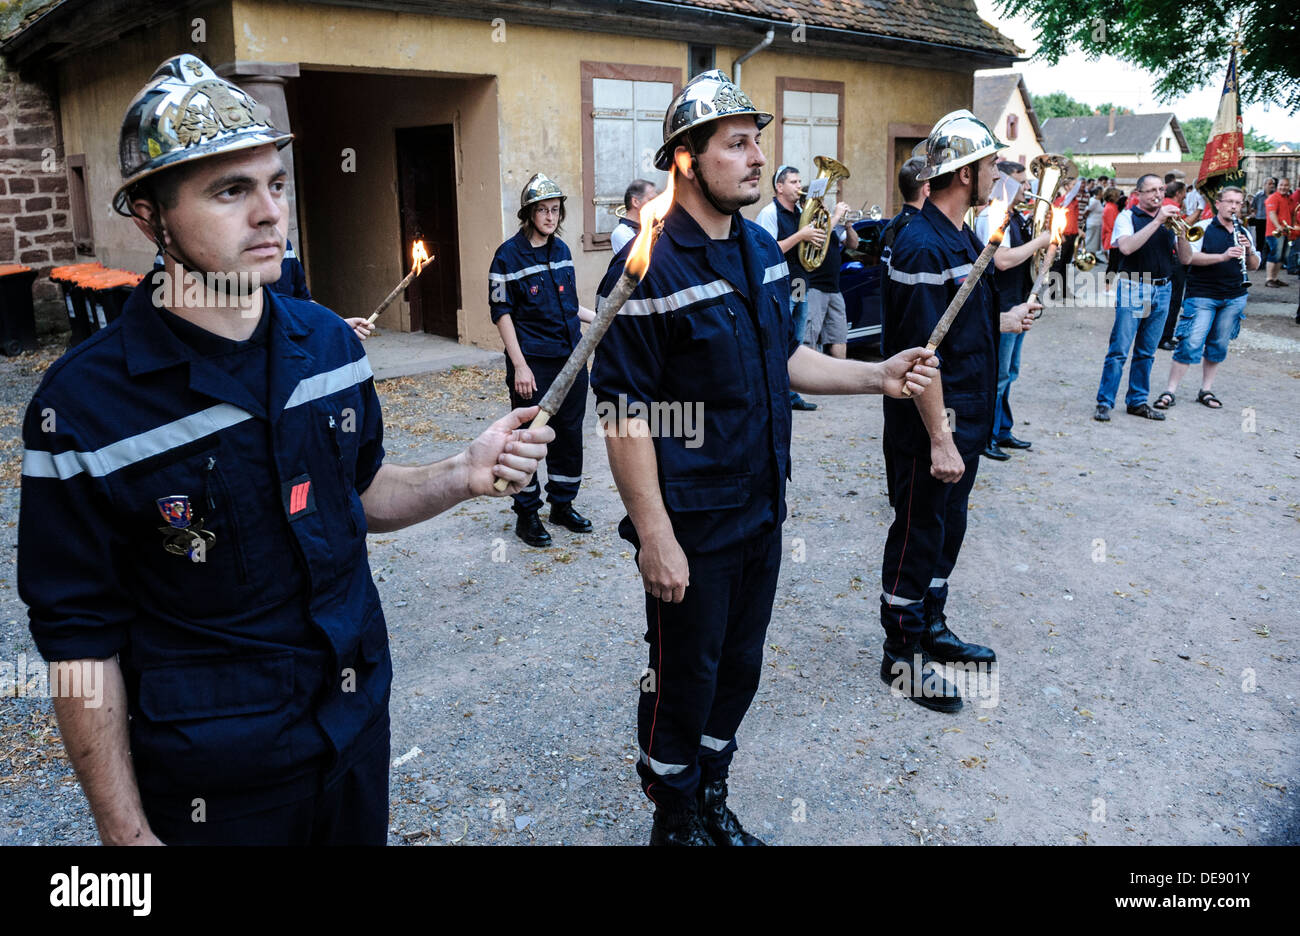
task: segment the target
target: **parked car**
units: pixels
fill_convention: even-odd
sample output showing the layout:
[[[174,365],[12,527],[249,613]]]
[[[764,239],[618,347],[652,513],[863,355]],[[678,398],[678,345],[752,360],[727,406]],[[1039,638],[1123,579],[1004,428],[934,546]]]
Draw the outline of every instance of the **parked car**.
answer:
[[[841,271],[841,292],[845,301],[848,328],[847,349],[879,355],[879,340],[882,318],[882,277],[885,271],[880,261],[882,232],[889,218],[874,219],[865,217],[853,224],[860,239],[859,246],[852,250],[844,249]]]

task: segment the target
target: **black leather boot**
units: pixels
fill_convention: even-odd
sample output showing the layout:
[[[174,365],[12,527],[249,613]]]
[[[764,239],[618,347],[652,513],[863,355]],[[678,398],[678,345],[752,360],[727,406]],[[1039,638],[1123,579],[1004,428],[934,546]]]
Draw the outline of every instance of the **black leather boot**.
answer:
[[[693,808],[672,812],[657,807],[654,813],[650,842],[650,846],[714,846],[714,842],[704,824],[698,812]]]
[[[944,677],[941,668],[922,648],[920,641],[907,642],[900,638],[886,637],[880,673],[881,680],[889,686],[892,692],[896,691],[922,706],[943,713],[959,712],[963,704],[958,688]]]
[[[943,612],[927,607],[925,613],[927,627],[922,636],[921,643],[922,650],[933,659],[942,662],[968,662],[990,664],[996,661],[996,654],[992,649],[984,646],[964,642],[948,629]]]
[[[530,546],[542,548],[552,546],[552,541],[549,533],[545,528],[538,515],[538,511],[531,511],[526,513],[519,513],[516,525],[516,533],[520,539]]]
[[[587,533],[592,531],[592,525],[590,521],[578,513],[573,507],[571,502],[551,503],[549,522],[561,525],[575,533]]]
[[[725,779],[720,779],[700,786],[698,793],[700,812],[704,825],[715,844],[719,846],[765,846],[764,842],[744,830],[733,812],[726,806],[727,788]]]

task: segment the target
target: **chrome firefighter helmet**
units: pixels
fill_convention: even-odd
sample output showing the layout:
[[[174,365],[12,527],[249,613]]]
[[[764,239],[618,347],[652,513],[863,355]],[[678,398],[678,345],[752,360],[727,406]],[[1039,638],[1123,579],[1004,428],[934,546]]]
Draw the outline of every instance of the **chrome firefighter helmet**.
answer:
[[[657,170],[668,171],[672,164],[672,157],[681,135],[692,128],[710,121],[732,116],[749,114],[754,116],[760,130],[773,120],[773,114],[758,111],[748,96],[721,69],[712,69],[699,74],[684,86],[670,105],[665,115],[663,130],[663,144],[657,152],[654,163]]]
[[[542,173],[536,173],[528,181],[522,191],[520,207],[521,211],[533,204],[547,199],[558,198],[564,201],[567,197],[563,193],[558,184]]]
[[[210,67],[194,55],[186,54],[170,57],[157,68],[146,85],[129,104],[120,132],[119,155],[122,183],[113,197],[113,206],[119,213],[129,216],[129,192],[137,183],[163,170],[195,160],[270,143],[282,148],[293,139],[293,134],[279,132],[259,110],[260,106],[247,92],[213,72]]]
[[[913,155],[925,159],[926,165],[917,176],[917,181],[926,181],[977,161],[1009,145],[998,140],[988,126],[967,109],[960,109],[944,116],[935,124],[928,137],[913,150]]]

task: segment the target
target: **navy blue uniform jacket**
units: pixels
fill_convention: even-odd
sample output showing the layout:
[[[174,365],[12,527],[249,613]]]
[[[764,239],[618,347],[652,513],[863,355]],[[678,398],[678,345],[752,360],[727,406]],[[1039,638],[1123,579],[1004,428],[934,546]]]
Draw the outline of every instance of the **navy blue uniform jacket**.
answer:
[[[153,307],[149,277],[128,298],[122,317],[64,355],[48,370],[25,415],[18,582],[36,644],[47,661],[119,656],[129,698],[131,752],[141,789],[198,796],[231,794],[224,816],[313,793],[311,770],[344,763],[352,741],[386,713],[391,670],[385,621],[365,553],[366,520],[360,499],[384,460],[380,407],[366,354],[349,326],[329,309],[263,289],[269,394],[261,399],[177,338]],[[184,495],[215,541],[201,562],[167,551],[158,499]]]
[[[617,407],[621,395],[625,404],[703,406],[702,436],[697,447],[682,433],[654,438],[661,492],[678,541],[687,554],[700,554],[730,547],[778,526],[785,519],[785,482],[789,476],[791,420],[788,398],[788,360],[798,347],[791,322],[788,269],[774,239],[758,225],[735,214],[728,242],[713,241],[678,204],[665,217],[663,234],[654,247],[649,270],[598,346],[591,380],[599,408]],[[630,247],[625,247],[611,264],[598,290],[602,302],[620,277]],[[640,544],[629,517],[618,528],[626,540]]]
[[[533,247],[525,231],[521,230],[497,248],[491,264],[489,275],[489,307],[494,325],[505,313],[510,315],[524,357],[567,357],[581,337],[578,315],[579,306],[572,257],[567,244],[552,235],[542,247]]]
[[[888,275],[883,284],[882,351],[887,357],[912,347],[923,347],[952,298],[960,288],[982,248],[969,226],[959,229],[928,200],[898,236],[888,261]],[[990,268],[979,281],[935,353],[940,361],[944,407],[955,412],[954,443],[963,457],[983,450],[991,434],[996,385],[999,318]],[[906,453],[929,457],[931,440],[913,400],[884,398],[885,442]]]

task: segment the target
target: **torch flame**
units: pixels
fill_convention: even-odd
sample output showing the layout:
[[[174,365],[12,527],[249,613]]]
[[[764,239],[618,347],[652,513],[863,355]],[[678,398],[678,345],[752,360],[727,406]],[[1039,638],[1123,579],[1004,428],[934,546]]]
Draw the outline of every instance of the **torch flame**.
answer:
[[[1002,239],[1005,226],[1010,218],[1008,212],[1009,206],[1008,202],[994,197],[990,202],[987,211],[991,230],[989,242],[1000,243]]]
[[[1068,213],[1065,209],[1053,207],[1051,215],[1050,231],[1051,236],[1050,240],[1052,244],[1060,245],[1064,235],[1064,231],[1068,221]]]
[[[663,192],[642,206],[640,210],[640,230],[634,242],[625,265],[624,272],[639,281],[643,278],[648,268],[653,238],[653,228],[666,215],[672,204],[674,193],[676,168],[669,172],[667,184]]]
[[[418,240],[414,242],[412,249],[412,264],[416,271],[417,276],[421,272],[423,264],[430,259],[423,240]]]

